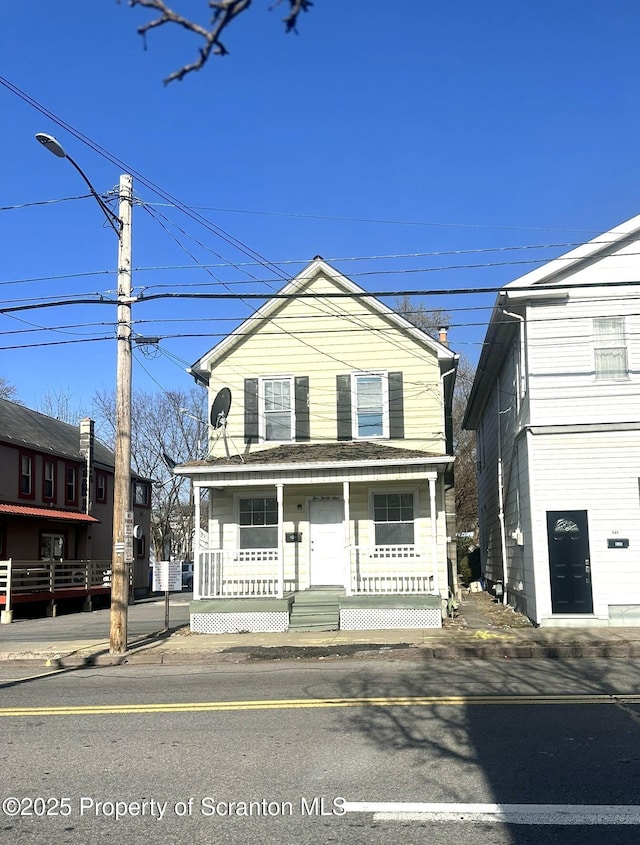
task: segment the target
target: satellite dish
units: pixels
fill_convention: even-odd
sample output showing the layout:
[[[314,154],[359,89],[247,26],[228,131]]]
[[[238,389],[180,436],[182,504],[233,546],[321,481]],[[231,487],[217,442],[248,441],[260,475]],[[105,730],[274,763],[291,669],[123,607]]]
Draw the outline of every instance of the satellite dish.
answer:
[[[231,404],[231,393],[230,389],[225,387],[218,392],[212,404],[210,415],[210,422],[213,428],[217,429],[223,426],[228,415]]]
[[[162,454],[163,459],[168,469],[172,471],[175,467],[177,463],[175,460],[170,457],[167,453],[163,451]]]

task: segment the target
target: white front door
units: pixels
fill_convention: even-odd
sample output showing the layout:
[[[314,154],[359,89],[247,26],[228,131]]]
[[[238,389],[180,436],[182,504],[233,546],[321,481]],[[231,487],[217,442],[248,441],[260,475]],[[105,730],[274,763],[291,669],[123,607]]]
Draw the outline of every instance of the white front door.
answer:
[[[337,499],[315,499],[310,501],[310,586],[344,585],[344,575],[345,569],[344,558],[345,550],[344,546],[343,505],[342,501]]]

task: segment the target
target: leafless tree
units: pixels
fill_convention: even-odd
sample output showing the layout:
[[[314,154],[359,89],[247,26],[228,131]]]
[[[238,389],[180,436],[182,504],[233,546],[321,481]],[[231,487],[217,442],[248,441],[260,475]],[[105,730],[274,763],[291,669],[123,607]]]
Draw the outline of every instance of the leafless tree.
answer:
[[[8,400],[20,404],[17,395],[17,389],[5,376],[0,376],[0,398]]]
[[[164,79],[165,85],[175,80],[182,80],[186,75],[203,67],[212,54],[221,56],[229,53],[221,38],[229,26],[251,6],[252,0],[203,0],[203,9],[207,6],[210,11],[210,24],[203,25],[173,9],[169,8],[165,0],[129,0],[129,7],[141,6],[159,13],[158,16],[139,27],[137,32],[146,40],[146,34],[153,29],[167,25],[177,26],[187,30],[201,40],[197,59],[184,65]],[[295,32],[299,15],[307,11],[313,4],[312,0],[274,0],[271,9],[284,2],[288,2],[289,10],[283,20],[286,32]]]
[[[462,532],[470,532],[475,530],[477,523],[477,493],[475,432],[462,429],[462,422],[474,376],[475,368],[467,358],[461,356],[458,364],[452,410],[454,442],[456,458],[455,465],[455,502],[457,531]],[[395,311],[434,338],[438,339],[438,328],[448,326],[451,316],[443,309],[429,309],[423,304],[413,302],[410,296],[402,296],[395,299]]]
[[[75,402],[74,397],[70,389],[61,387],[55,388],[50,385],[40,399],[36,402],[36,409],[42,413],[66,423],[77,425],[80,419],[90,415],[89,409],[82,407]]]
[[[204,457],[207,448],[206,395],[202,389],[194,388],[190,391],[169,391],[162,393],[135,392],[132,398],[132,466],[141,477],[152,479],[154,483],[152,499],[152,548],[157,559],[186,557],[191,550],[194,528],[193,521],[194,517],[191,488],[186,478],[172,474],[173,465]],[[113,445],[115,438],[115,395],[111,392],[102,392],[94,395],[94,411],[99,435],[108,445]]]

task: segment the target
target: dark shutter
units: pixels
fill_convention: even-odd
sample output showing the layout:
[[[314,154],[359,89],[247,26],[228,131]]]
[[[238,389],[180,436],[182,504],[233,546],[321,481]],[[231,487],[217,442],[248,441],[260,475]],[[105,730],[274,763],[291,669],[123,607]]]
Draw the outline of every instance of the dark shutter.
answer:
[[[389,405],[389,435],[390,439],[404,439],[404,433],[403,385],[403,376],[402,372],[389,372],[388,377]]]
[[[352,440],[351,396],[351,379],[349,375],[337,375],[336,380],[337,404],[337,441]]]
[[[245,443],[257,442],[259,438],[258,394],[258,378],[252,378],[244,380],[244,437]]]
[[[310,441],[309,397],[309,378],[305,376],[295,378],[295,440],[298,442]]]

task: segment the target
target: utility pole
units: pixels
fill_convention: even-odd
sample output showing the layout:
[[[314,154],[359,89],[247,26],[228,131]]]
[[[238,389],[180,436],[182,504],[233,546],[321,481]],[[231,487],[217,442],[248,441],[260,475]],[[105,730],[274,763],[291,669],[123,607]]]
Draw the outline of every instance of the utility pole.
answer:
[[[131,231],[133,196],[131,175],[120,176],[119,191],[119,207],[120,229],[118,253],[117,365],[116,378],[116,429],[113,510],[113,535],[109,650],[111,654],[124,654],[127,649],[127,633],[130,569],[133,558],[132,550],[133,538],[131,533],[132,519],[127,517],[131,510],[131,411],[132,387],[131,305],[136,299],[131,297],[132,285],[132,238]]]
[[[133,518],[131,512],[131,395],[132,372],[131,306],[135,299],[132,295],[132,237],[131,233],[133,198],[133,184],[131,175],[121,175],[119,183],[119,217],[110,209],[99,195],[83,170],[54,137],[45,133],[36,133],[36,139],[58,158],[67,159],[84,180],[118,239],[117,344],[115,454],[113,504],[113,534],[111,580],[110,654],[124,654],[127,649],[127,631],[129,591],[129,564],[133,562]]]

